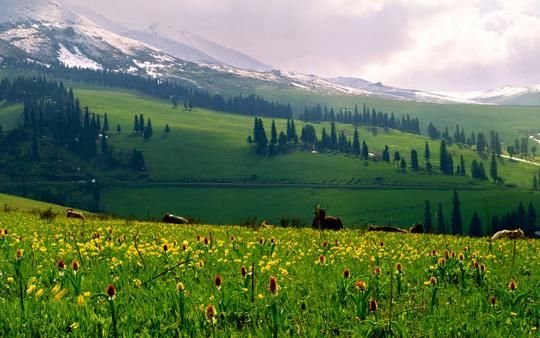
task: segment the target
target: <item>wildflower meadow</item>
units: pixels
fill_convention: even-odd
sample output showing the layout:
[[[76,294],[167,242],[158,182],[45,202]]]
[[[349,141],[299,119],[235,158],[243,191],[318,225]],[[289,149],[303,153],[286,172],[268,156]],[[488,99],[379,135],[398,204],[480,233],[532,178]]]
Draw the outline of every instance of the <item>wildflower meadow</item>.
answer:
[[[0,214],[0,292],[0,336],[158,337],[171,336],[255,336],[259,337],[278,336],[437,336],[501,337],[537,336],[540,317],[540,263],[538,240],[492,241],[487,239],[423,234],[370,233],[356,230],[318,232],[310,229],[271,228],[255,230],[236,226],[176,225],[115,220],[70,220],[58,219],[48,222],[31,215],[13,212]]]

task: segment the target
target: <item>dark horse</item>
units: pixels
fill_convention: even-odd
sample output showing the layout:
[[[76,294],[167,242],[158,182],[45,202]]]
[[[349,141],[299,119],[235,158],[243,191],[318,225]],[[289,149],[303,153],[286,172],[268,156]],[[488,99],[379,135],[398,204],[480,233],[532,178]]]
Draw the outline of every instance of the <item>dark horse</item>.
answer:
[[[409,233],[405,230],[397,227],[389,226],[383,226],[369,225],[368,227],[368,231],[390,232],[403,233]]]
[[[340,218],[332,216],[326,216],[326,208],[322,208],[319,206],[315,206],[314,211],[315,216],[312,223],[312,228],[322,230],[339,230],[343,229],[343,224]]]
[[[162,220],[164,223],[181,224],[189,224],[190,222],[186,219],[180,216],[173,215],[173,214],[168,213],[164,215]]]
[[[414,225],[409,229],[410,234],[411,233],[416,233],[420,234],[424,233],[424,228],[422,224],[418,223]]]

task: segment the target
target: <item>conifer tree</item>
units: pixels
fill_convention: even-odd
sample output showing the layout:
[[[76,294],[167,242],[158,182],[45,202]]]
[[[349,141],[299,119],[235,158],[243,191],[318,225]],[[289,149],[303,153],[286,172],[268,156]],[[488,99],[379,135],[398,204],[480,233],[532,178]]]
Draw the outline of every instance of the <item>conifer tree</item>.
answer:
[[[107,113],[104,113],[104,117],[103,130],[105,132],[109,131],[109,125]]]
[[[361,148],[359,138],[358,130],[359,129],[355,128],[353,139],[352,150],[354,156],[359,156],[361,152]]]
[[[438,228],[437,233],[441,234],[445,234],[447,233],[446,229],[446,225],[443,210],[442,204],[440,201],[438,204],[438,214],[437,212]]]
[[[107,135],[104,133],[103,132],[101,139],[101,153],[103,154],[107,154],[108,152],[108,148]]]
[[[494,182],[498,182],[500,179],[498,175],[497,163],[496,159],[495,154],[493,151],[491,154],[490,174]]]
[[[412,149],[411,152],[411,167],[413,170],[417,170],[419,169],[418,158],[418,154],[416,150],[414,149]]]
[[[390,162],[390,153],[389,148],[386,144],[385,147],[382,153],[382,160],[386,162]]]
[[[117,124],[116,130],[118,134],[119,133],[122,131],[120,124]]]
[[[424,158],[426,161],[426,162],[430,160],[430,150],[428,142],[426,140],[425,145]]]
[[[474,211],[471,221],[470,226],[470,236],[473,237],[482,237],[483,234],[482,229],[481,221],[476,211]]]
[[[361,156],[362,159],[364,160],[368,160],[369,156],[369,150],[367,145],[365,141],[362,141]]]
[[[403,172],[407,170],[406,169],[407,165],[405,160],[402,156],[400,163],[400,168]]]
[[[453,209],[452,207],[451,223],[452,233],[455,234],[462,234],[462,219],[460,207],[460,203],[458,195],[457,190],[454,190],[454,193],[452,203]]]
[[[140,131],[139,120],[137,115],[135,115],[134,120],[134,125],[133,129],[135,132],[139,132]]]

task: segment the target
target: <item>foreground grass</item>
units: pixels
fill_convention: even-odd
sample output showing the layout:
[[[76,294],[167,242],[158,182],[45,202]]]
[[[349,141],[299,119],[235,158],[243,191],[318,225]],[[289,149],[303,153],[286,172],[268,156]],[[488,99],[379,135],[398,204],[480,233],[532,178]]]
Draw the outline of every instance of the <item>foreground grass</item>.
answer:
[[[324,336],[379,336],[390,333],[406,336],[456,336],[501,337],[535,335],[539,324],[539,272],[538,241],[524,240],[515,243],[506,240],[490,244],[487,240],[462,237],[363,233],[359,231],[319,232],[308,229],[266,229],[255,231],[234,226],[179,226],[123,221],[88,221],[84,224],[59,219],[49,224],[21,213],[0,213],[0,227],[6,229],[1,237],[0,270],[0,311],[10,317],[0,323],[0,335],[5,336],[62,336],[70,333],[80,336],[270,336],[275,335]],[[277,293],[268,287],[271,276],[277,281]],[[513,280],[518,287],[512,291],[507,286]],[[350,277],[344,278],[344,269],[350,269]],[[247,269],[245,277],[241,272],[242,267]]]

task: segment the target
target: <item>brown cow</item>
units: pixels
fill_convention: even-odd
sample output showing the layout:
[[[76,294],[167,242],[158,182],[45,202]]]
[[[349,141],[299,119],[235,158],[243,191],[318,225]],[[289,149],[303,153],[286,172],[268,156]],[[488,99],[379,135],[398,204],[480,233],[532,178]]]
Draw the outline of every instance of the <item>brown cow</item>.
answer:
[[[264,228],[274,228],[274,225],[270,224],[268,220],[263,220],[262,224],[261,222],[261,227]]]
[[[368,227],[368,231],[390,232],[403,233],[407,233],[409,232],[405,230],[397,227],[389,226],[385,226],[369,225]]]
[[[84,221],[84,215],[80,212],[75,211],[71,208],[67,208],[69,209],[66,209],[66,217],[68,218],[72,218],[83,219]]]
[[[411,233],[417,233],[419,234],[424,233],[424,228],[422,224],[418,223],[414,225],[409,229],[410,234]]]
[[[164,223],[179,224],[190,224],[189,220],[180,216],[178,216],[168,213],[167,213],[163,216],[162,220]]]
[[[517,239],[521,239],[525,238],[525,235],[523,231],[524,230],[518,229],[514,230],[502,230],[495,233],[491,238],[491,240],[506,239],[513,239],[513,240]]]
[[[326,216],[326,208],[322,208],[317,205],[314,208],[314,213],[315,215],[312,224],[312,228],[320,230],[343,230],[343,224],[340,218],[332,216]]]

